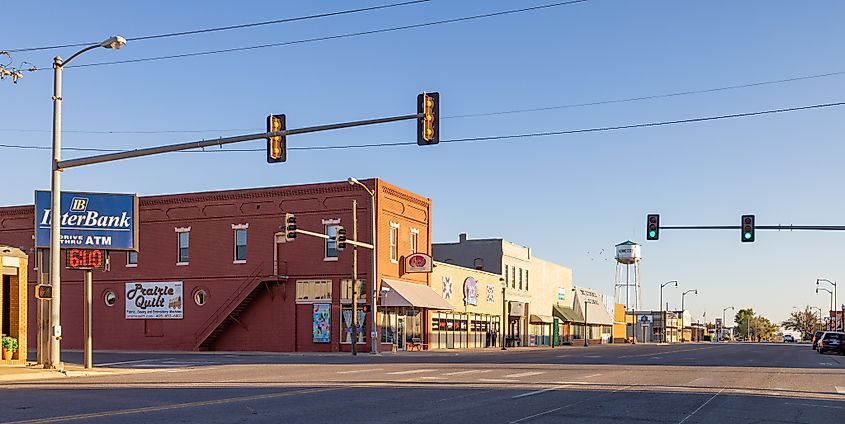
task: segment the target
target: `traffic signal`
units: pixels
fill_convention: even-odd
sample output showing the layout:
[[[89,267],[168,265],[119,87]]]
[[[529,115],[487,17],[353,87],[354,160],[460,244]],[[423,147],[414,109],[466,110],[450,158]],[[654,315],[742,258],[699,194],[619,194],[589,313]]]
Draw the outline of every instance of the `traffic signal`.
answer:
[[[294,241],[297,235],[296,230],[297,230],[296,219],[295,215],[291,213],[286,213],[284,222],[285,238],[286,241]]]
[[[439,143],[439,93],[434,92],[432,93],[422,93],[418,95],[417,102],[417,113],[422,114],[417,121],[417,139],[418,145],[429,145]]]
[[[52,299],[52,285],[36,284],[35,296],[37,299],[48,300]]]
[[[272,136],[267,138],[267,163],[276,163],[286,161],[286,136]],[[285,114],[279,115],[269,115],[267,118],[266,132],[277,132],[286,130]]]
[[[341,226],[338,226],[336,231],[337,231],[335,239],[336,243],[336,250],[341,251],[345,249],[347,245],[346,240],[347,242],[346,232],[345,228]]]
[[[755,242],[755,215],[742,215],[741,220],[741,242]]]
[[[659,240],[659,214],[648,214],[647,217],[647,229],[646,240]]]

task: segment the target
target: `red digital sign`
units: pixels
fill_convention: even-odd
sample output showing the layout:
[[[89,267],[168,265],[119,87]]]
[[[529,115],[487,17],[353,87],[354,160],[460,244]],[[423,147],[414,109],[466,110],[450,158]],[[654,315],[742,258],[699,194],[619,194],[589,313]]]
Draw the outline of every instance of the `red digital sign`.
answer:
[[[103,249],[66,249],[66,268],[71,269],[85,270],[90,269],[96,269],[106,271],[108,267],[108,251]]]

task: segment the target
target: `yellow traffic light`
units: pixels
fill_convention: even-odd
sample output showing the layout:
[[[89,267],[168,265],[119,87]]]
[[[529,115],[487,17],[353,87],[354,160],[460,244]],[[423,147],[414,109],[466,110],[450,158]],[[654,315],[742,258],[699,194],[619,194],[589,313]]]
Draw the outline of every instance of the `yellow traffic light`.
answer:
[[[272,136],[267,138],[267,163],[274,163],[286,161],[286,136]],[[285,120],[285,114],[279,115],[269,115],[267,118],[267,133],[283,131],[286,129]]]
[[[439,93],[423,93],[418,96],[418,114],[423,114],[418,121],[418,145],[438,144],[439,140]]]

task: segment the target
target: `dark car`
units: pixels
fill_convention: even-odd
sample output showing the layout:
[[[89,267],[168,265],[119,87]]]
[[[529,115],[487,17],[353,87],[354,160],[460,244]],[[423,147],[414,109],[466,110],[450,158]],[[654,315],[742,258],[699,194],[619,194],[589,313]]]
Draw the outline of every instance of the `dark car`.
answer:
[[[816,350],[821,354],[828,352],[832,352],[841,354],[845,354],[845,332],[825,332],[821,337]]]
[[[818,342],[824,333],[824,331],[818,331],[814,333],[812,340],[812,350],[816,350]]]

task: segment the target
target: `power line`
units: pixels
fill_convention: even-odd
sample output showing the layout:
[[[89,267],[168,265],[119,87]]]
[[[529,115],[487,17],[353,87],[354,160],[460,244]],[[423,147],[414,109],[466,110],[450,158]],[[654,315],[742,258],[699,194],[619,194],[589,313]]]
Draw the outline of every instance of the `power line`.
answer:
[[[845,106],[845,101],[784,108],[701,117],[623,125],[596,127],[580,129],[539,132],[492,136],[486,136],[441,140],[441,143],[468,143],[473,142],[517,139],[602,132],[685,124],[767,115],[799,111]],[[328,150],[374,148],[417,145],[413,140],[406,142],[394,142],[348,145],[334,145],[291,147],[287,150],[300,150],[304,151],[317,150]],[[188,151],[192,153],[213,152],[225,153],[238,152],[253,152],[264,151],[264,148],[241,149],[222,149],[216,150],[199,150]],[[114,149],[65,147],[65,151],[121,152],[128,150]],[[0,144],[0,148],[39,150],[50,150],[51,146],[28,146],[4,144]]]
[[[756,82],[712,88],[684,91],[654,95],[616,99],[583,103],[505,111],[444,116],[440,119],[457,119],[543,111],[558,109],[575,108],[618,103],[623,103],[709,93],[786,83],[835,76],[845,75],[845,71],[837,71],[828,73],[800,76],[782,79]],[[63,133],[102,134],[158,134],[181,133],[216,133],[246,131],[260,131],[259,127],[252,128],[207,129],[197,130],[96,130],[63,130]],[[48,129],[41,130],[37,129],[0,128],[0,132],[28,132],[35,133],[53,131]]]
[[[147,40],[182,36],[239,29],[283,23],[287,23],[342,15],[359,13],[428,2],[432,0],[413,0],[404,2],[361,8],[353,9],[310,15],[244,24],[218,27],[153,35],[150,35],[127,38],[127,41],[143,41]],[[35,47],[12,49],[7,49],[6,52],[18,52],[50,50],[63,48],[88,46],[99,43],[99,41],[94,42]]]
[[[114,61],[98,62],[76,65],[69,65],[64,68],[73,68],[112,65],[165,60],[218,54],[301,44],[348,38],[433,26],[500,16],[581,3],[590,0],[572,0],[568,1],[537,6],[463,17],[380,29],[313,38],[303,39],[293,41],[273,43],[259,45],[180,54],[133,59]]]

